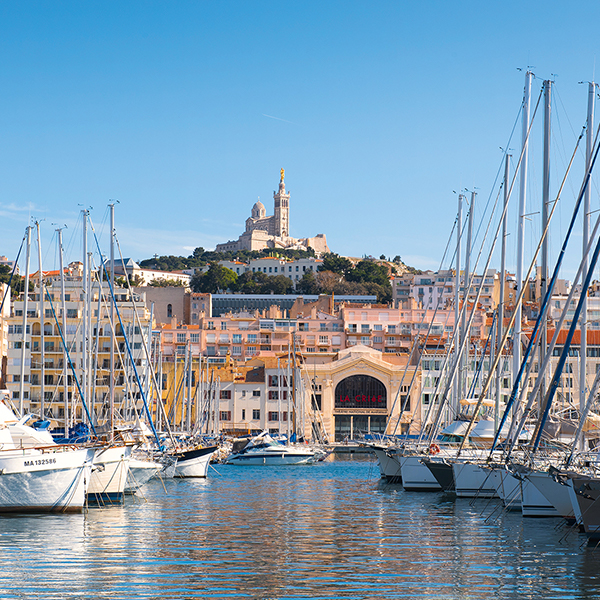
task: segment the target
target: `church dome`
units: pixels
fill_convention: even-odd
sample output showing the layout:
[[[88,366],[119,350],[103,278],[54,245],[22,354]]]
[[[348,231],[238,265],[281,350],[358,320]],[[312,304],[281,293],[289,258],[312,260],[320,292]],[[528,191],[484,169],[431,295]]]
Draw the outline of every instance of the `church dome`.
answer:
[[[254,205],[252,209],[252,217],[255,218],[262,218],[266,215],[266,211],[265,207],[259,199]]]

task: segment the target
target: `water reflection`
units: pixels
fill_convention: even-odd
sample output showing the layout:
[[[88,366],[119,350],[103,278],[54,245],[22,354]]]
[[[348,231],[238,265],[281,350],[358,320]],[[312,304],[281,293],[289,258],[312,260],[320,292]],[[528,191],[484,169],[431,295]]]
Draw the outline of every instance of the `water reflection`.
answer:
[[[82,515],[53,515],[34,517],[7,517],[0,519],[0,550],[3,560],[0,585],[5,597],[54,598],[82,595],[103,598],[276,598],[280,599],[419,598],[591,598],[600,596],[600,549],[588,548],[579,533],[567,531],[559,519],[524,519],[518,514],[498,511],[490,518],[490,501],[451,500],[440,494],[405,493],[400,485],[381,485],[371,462],[352,457],[311,466],[271,468],[222,466],[207,480],[153,482],[145,488],[144,499],[129,499],[125,506],[91,510]]]

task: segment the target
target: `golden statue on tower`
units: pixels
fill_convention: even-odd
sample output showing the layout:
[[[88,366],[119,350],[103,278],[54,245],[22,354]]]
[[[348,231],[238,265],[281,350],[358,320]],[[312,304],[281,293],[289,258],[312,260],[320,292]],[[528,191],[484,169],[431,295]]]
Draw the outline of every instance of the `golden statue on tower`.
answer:
[[[283,168],[281,168],[280,173],[282,183],[284,180],[284,176],[285,172]]]

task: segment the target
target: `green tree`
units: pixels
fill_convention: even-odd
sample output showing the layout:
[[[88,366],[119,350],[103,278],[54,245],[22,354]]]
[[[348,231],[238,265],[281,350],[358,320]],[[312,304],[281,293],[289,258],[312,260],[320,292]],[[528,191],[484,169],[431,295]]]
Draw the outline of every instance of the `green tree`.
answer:
[[[317,270],[321,271],[328,271],[346,276],[353,268],[352,262],[346,258],[334,253],[327,253],[322,258],[323,261]]]
[[[293,289],[293,281],[284,275],[277,275],[268,277],[263,293],[271,293],[283,295],[292,293]]]
[[[193,276],[190,285],[194,292],[207,293],[217,293],[223,290],[235,289],[237,282],[237,274],[231,270],[216,263],[212,263],[206,273],[199,272]]]
[[[319,294],[319,289],[317,281],[313,271],[306,271],[303,276],[296,285],[296,291],[300,294]]]
[[[10,284],[12,295],[13,297],[17,296],[22,289],[23,285],[23,278],[15,273],[11,281],[11,276],[12,270],[8,265],[0,265],[0,283],[8,284],[10,280],[11,282]],[[31,292],[33,285],[31,281],[29,287]],[[0,300],[1,303],[1,297]]]
[[[387,267],[378,264],[370,260],[361,260],[352,271],[348,274],[347,278],[349,281],[353,281],[361,283],[368,282],[377,283],[381,285],[389,285],[389,276]]]
[[[152,287],[185,287],[185,284],[181,280],[171,279],[152,279],[148,285]]]

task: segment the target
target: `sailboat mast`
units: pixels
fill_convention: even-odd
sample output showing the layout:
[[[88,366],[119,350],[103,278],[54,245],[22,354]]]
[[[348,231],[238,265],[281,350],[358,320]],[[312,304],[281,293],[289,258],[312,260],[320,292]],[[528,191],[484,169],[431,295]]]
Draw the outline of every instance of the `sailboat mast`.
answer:
[[[543,153],[543,178],[542,201],[542,232],[546,229],[548,222],[550,195],[550,149],[551,117],[551,104],[552,82],[547,79],[544,83],[544,101],[545,105],[544,118]],[[548,281],[548,234],[544,238],[541,250],[540,298],[540,306],[547,293]],[[540,329],[539,358],[539,364],[541,364],[546,353],[547,341],[547,319],[544,319]],[[542,407],[542,403],[545,396],[545,373],[539,373],[542,378],[542,384],[540,388],[540,410]]]
[[[470,259],[472,240],[472,236],[474,213],[474,208],[476,193],[472,191],[469,212],[465,255],[464,287],[463,302],[464,309],[462,313],[461,332],[461,340],[466,338],[470,340],[470,332],[466,330],[466,320],[468,308],[468,300],[470,285]],[[462,367],[459,373],[459,377],[463,380],[462,388],[467,391],[467,375],[469,355],[469,342],[466,347],[461,359],[461,363]],[[486,276],[483,273],[483,278]]]
[[[23,416],[24,406],[24,388],[25,368],[27,337],[27,321],[29,285],[30,247],[31,249],[31,227],[27,226],[26,264],[25,267],[24,284],[23,309],[22,332],[21,360],[20,369],[19,396],[19,410],[20,416]]]
[[[115,315],[114,294],[113,292],[110,296],[110,328],[111,332],[110,355],[109,397],[109,415],[110,437],[111,441],[114,437],[114,421],[115,399],[115,345],[116,341],[115,322]],[[114,256],[114,203],[109,203],[110,213],[110,284],[111,288],[114,292],[114,270],[115,265]]]
[[[581,413],[585,410],[586,402],[587,354],[587,333],[588,311],[587,291],[583,300],[580,330],[580,400],[579,404]],[[592,154],[594,122],[595,86],[595,82],[589,82],[588,89],[587,123],[586,130],[586,170],[589,169]],[[583,265],[582,280],[586,276],[588,268],[588,256],[585,251],[589,241],[590,215],[591,182],[586,188],[584,197],[583,220]],[[583,451],[583,438],[579,440],[575,440],[575,444]]]
[[[68,364],[66,352],[68,351],[68,347],[66,325],[66,305],[65,284],[63,258],[62,229],[56,229],[58,236],[59,264],[60,268],[62,319],[63,336],[65,341],[65,350],[63,358],[63,363],[64,413],[64,437],[68,439],[68,420],[69,410],[68,387]]]
[[[454,322],[455,336],[454,354],[457,359],[461,343],[459,322],[460,312],[460,287],[461,279],[460,275],[461,261],[462,215],[462,209],[463,195],[459,193],[458,200],[457,229],[456,262],[455,293],[455,315]],[[460,399],[462,393],[461,378],[457,377],[454,385],[455,389],[454,400],[452,408],[456,412],[458,408]]]
[[[82,359],[81,388],[85,397],[87,398],[87,388],[88,380],[87,376],[88,370],[88,349],[87,345],[88,335],[87,329],[88,321],[88,295],[87,282],[88,268],[87,245],[87,222],[88,210],[82,210],[83,232],[83,254],[82,259],[83,265],[82,278],[83,296],[82,335],[82,345],[81,349]]]
[[[502,353],[501,342],[503,335],[504,310],[505,294],[506,268],[506,248],[507,226],[507,207],[509,200],[509,189],[510,163],[511,155],[506,153],[505,160],[504,189],[504,201],[502,229],[501,254],[500,288],[498,309],[497,330],[497,352]],[[501,387],[502,372],[504,360],[500,360],[497,367],[496,376],[495,421],[495,431],[498,430],[500,415]]]
[[[519,297],[523,284],[524,245],[527,177],[528,167],[528,136],[530,116],[530,99],[532,74],[530,70],[526,71],[522,116],[522,157],[520,169],[519,217],[518,224],[517,249],[516,281],[517,287],[515,297]],[[521,358],[522,304],[520,301],[515,307],[515,316],[513,331],[513,377],[515,380],[520,366]]]
[[[35,222],[36,227],[38,250],[39,278],[39,307],[40,329],[40,350],[41,362],[40,367],[41,371],[40,380],[40,407],[41,419],[44,420],[45,410],[45,342],[44,321],[45,317],[44,302],[44,290],[43,281],[42,260],[40,226],[39,220]]]

